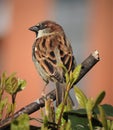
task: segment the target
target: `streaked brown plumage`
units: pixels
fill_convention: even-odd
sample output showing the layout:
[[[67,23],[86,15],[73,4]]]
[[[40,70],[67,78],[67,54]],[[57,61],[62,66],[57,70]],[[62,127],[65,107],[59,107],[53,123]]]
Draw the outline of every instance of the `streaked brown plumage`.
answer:
[[[58,87],[56,88],[59,89],[65,84],[65,82],[64,73],[62,67],[59,65],[62,64],[67,68],[68,72],[72,71],[75,67],[76,66],[72,50],[71,46],[68,40],[67,39],[62,27],[56,23],[52,21],[44,21],[30,28],[30,30],[35,32],[36,33],[36,37],[35,41],[33,45],[33,49],[32,54],[34,63],[39,73],[43,79],[46,83],[49,83],[50,80],[56,83]],[[60,100],[58,104],[60,103],[62,99],[58,99]],[[62,89],[61,91],[58,93],[61,93]],[[62,98],[60,97],[59,97],[57,98]]]

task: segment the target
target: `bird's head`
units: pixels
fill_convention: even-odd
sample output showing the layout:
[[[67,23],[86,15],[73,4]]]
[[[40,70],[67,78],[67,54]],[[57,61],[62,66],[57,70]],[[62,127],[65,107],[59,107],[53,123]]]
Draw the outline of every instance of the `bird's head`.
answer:
[[[34,31],[36,33],[36,37],[38,38],[43,36],[48,35],[51,33],[57,33],[55,32],[59,33],[63,33],[64,32],[62,27],[58,24],[52,21],[46,20],[48,21],[44,21],[39,23],[34,26],[30,27],[29,30]]]

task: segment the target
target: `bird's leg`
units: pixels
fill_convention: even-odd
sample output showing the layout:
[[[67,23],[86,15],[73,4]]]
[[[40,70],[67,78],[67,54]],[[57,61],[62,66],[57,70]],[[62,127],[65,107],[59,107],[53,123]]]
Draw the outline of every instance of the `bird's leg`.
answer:
[[[46,82],[42,91],[42,94],[41,95],[45,97],[46,94],[45,93],[46,88],[49,82]]]

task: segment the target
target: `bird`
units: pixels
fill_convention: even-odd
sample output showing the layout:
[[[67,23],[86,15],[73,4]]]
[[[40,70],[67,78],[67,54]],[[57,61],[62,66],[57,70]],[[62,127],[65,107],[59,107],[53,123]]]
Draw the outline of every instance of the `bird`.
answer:
[[[75,66],[76,68],[76,62],[73,53],[71,45],[61,25],[53,21],[49,20],[45,20],[45,21],[40,22],[33,26],[29,28],[29,30],[35,32],[36,36],[32,48],[32,58],[35,66],[38,72],[42,78],[45,82],[47,84],[51,81],[55,83],[56,87],[56,102],[57,106],[62,102],[64,94],[66,82],[65,75],[63,68],[59,65],[61,64],[66,67],[66,68],[68,72],[69,73],[74,70]]]

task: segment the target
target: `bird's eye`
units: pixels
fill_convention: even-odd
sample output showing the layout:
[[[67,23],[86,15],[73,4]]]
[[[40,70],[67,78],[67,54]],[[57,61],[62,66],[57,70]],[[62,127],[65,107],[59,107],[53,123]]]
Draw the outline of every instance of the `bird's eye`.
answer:
[[[47,25],[44,26],[47,27]]]
[[[44,25],[43,24],[39,24],[40,28],[40,29],[44,29]]]

